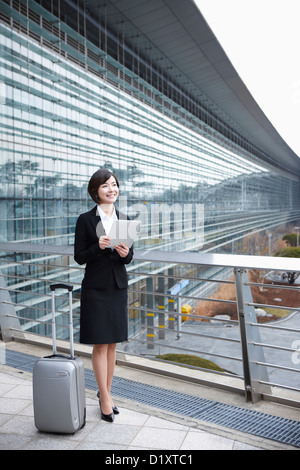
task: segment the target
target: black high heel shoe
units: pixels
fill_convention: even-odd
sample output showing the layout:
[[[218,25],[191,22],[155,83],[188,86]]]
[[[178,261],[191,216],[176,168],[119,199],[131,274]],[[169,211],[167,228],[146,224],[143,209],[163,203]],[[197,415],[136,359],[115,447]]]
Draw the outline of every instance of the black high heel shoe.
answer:
[[[114,413],[108,414],[104,414],[101,409],[101,419],[103,419],[104,421],[111,422],[111,424],[114,420]]]
[[[114,420],[114,414],[113,412],[109,414],[105,414],[103,413],[101,407],[101,403],[99,399],[99,403],[101,415],[101,419],[103,419],[105,421],[109,422],[113,422]]]
[[[119,408],[118,410],[117,406],[113,406],[115,407],[112,407],[113,414],[117,415],[118,414],[120,413]],[[98,389],[97,396],[100,401],[100,393]]]

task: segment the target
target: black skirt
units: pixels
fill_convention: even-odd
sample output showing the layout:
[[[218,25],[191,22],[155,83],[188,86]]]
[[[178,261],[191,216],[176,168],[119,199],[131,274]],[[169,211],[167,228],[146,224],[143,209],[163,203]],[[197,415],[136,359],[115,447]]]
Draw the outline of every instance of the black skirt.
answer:
[[[121,290],[116,286],[109,289],[94,289],[82,288],[81,293],[80,322],[80,343],[89,344],[106,344],[123,342],[128,340],[128,323],[127,300],[127,288]]]

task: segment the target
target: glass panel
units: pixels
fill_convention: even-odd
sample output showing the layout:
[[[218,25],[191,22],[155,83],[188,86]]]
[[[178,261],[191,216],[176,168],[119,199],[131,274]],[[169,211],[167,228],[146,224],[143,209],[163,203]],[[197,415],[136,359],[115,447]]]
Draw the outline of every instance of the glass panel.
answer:
[[[245,252],[244,238],[249,234],[259,232],[295,221],[300,216],[299,182],[290,175],[265,164],[253,153],[250,145],[220,122],[218,128],[229,135],[229,140],[207,125],[217,119],[184,95],[138,55],[131,56],[121,43],[116,46],[105,26],[105,18],[96,19],[77,11],[67,11],[62,0],[59,11],[55,1],[28,2],[28,9],[19,7],[17,0],[12,8],[3,1],[3,21],[0,25],[0,122],[1,142],[0,165],[0,201],[2,218],[0,241],[30,241],[35,243],[72,244],[77,216],[94,205],[87,193],[87,184],[90,177],[99,167],[106,166],[115,172],[121,183],[120,208],[132,215],[141,217],[144,226],[135,248],[158,248],[162,250],[211,250],[225,252]],[[8,23],[14,17],[14,30]]]

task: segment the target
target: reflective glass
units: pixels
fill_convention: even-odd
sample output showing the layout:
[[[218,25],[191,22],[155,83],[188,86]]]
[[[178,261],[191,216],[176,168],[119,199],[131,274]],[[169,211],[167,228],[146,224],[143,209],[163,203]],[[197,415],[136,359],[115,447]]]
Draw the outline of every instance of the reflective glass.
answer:
[[[66,13],[65,1],[59,2],[61,17],[56,2],[19,2],[1,1],[0,40],[0,122],[1,142],[0,165],[0,195],[1,215],[0,240],[55,244],[73,244],[76,219],[79,214],[95,206],[87,193],[87,184],[91,175],[101,166],[111,168],[120,180],[120,209],[143,220],[142,231],[135,248],[158,248],[164,250],[205,250],[225,252],[244,252],[243,239],[249,234],[272,229],[296,220],[300,217],[299,182],[296,177],[262,161],[232,134],[230,139],[221,134],[225,124],[219,123],[220,133],[208,126],[214,119],[176,89],[164,78],[157,79],[157,73],[136,56],[132,57],[119,45],[119,62],[103,26],[103,18],[92,21],[79,10]],[[36,284],[28,283],[28,289],[43,291]],[[37,274],[34,267],[28,268],[28,273]],[[50,266],[47,275],[51,275],[54,268]],[[56,261],[53,257],[48,261],[53,265]],[[66,279],[71,275],[66,268]]]

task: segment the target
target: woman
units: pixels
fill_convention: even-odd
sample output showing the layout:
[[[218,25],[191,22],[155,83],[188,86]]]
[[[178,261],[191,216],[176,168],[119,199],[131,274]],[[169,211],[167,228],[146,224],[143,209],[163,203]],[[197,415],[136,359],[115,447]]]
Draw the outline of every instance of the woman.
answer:
[[[93,174],[88,185],[88,192],[97,205],[92,210],[80,215],[76,223],[75,236],[74,259],[79,265],[86,264],[85,275],[82,282],[81,297],[80,326],[80,343],[93,344],[92,360],[93,368],[99,391],[101,418],[112,423],[115,414],[119,414],[119,410],[114,406],[110,394],[116,359],[116,343],[126,341],[128,337],[127,308],[127,296],[128,280],[125,265],[131,262],[134,251],[123,243],[113,248],[109,248],[110,240],[108,234],[113,221],[119,218],[120,212],[113,207],[119,195],[119,182],[115,175],[108,169],[100,169]]]

